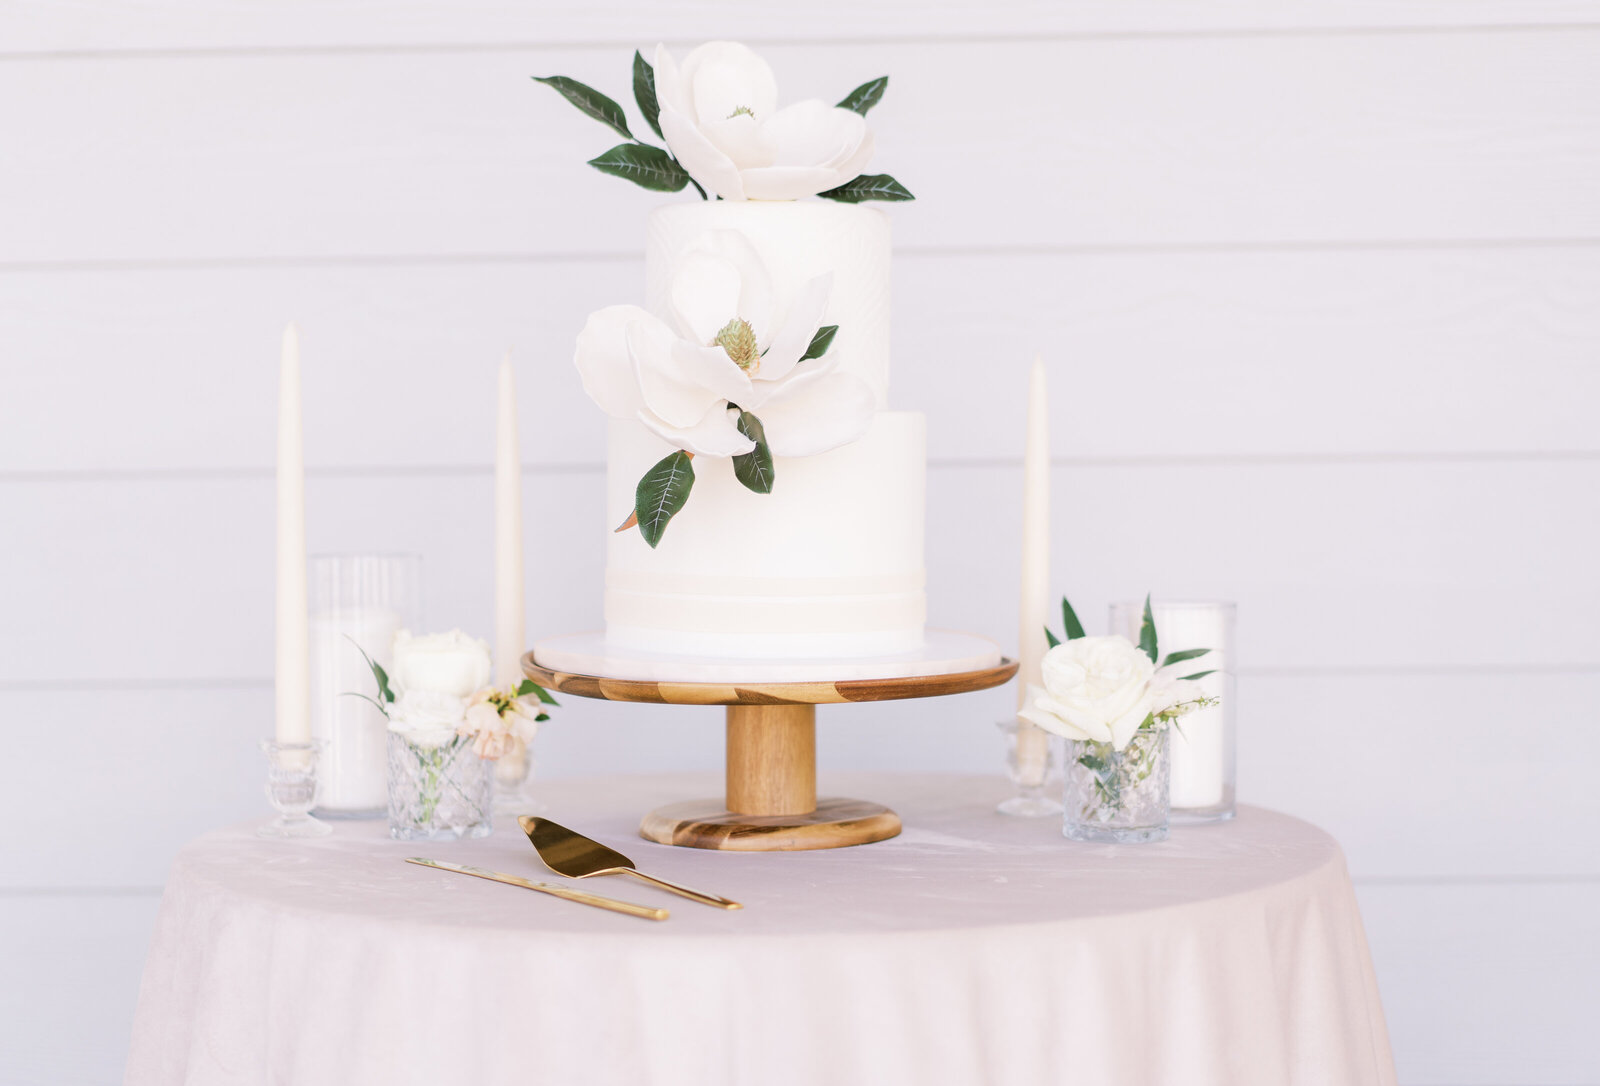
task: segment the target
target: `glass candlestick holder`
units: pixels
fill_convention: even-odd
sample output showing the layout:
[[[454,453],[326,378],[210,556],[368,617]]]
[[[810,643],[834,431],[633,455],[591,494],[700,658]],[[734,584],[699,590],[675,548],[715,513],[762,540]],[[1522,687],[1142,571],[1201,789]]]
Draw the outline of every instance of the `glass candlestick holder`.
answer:
[[[313,838],[328,835],[332,827],[310,816],[310,812],[316,803],[318,790],[317,761],[325,742],[319,738],[303,742],[283,742],[270,738],[261,740],[260,746],[269,759],[265,792],[270,803],[279,817],[257,829],[260,836],[278,838]]]
[[[1060,777],[1053,749],[1052,737],[1035,725],[1013,718],[997,722],[997,726],[1006,738],[1008,775],[1017,792],[1001,802],[996,809],[999,813],[1019,817],[1039,817],[1059,815],[1063,806],[1049,794]]]
[[[533,779],[534,762],[529,745],[518,738],[510,750],[494,763],[494,792],[493,809],[495,814],[513,819],[518,816],[544,813],[545,808],[531,794],[530,784]]]

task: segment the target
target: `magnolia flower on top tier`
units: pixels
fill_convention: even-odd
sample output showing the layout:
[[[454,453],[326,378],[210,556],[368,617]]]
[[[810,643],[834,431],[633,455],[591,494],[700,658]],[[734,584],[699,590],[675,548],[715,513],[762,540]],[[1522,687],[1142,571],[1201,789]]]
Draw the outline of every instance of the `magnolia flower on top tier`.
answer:
[[[592,313],[577,340],[575,363],[587,392],[601,409],[614,418],[636,419],[677,449],[712,457],[739,457],[758,447],[746,416],[756,417],[773,456],[810,456],[857,440],[869,427],[876,407],[873,392],[864,379],[837,371],[838,353],[825,353],[833,330],[820,327],[833,280],[831,273],[811,279],[783,312],[764,264],[742,232],[723,230],[705,233],[677,265],[670,281],[670,323],[634,305],[611,306]]]
[[[873,152],[873,138],[862,113],[809,98],[778,109],[776,80],[769,65],[747,46],[730,42],[711,42],[693,49],[679,66],[663,45],[656,46],[654,72],[660,130],[672,154],[692,178],[709,191],[728,200],[792,200],[834,189],[861,175]]]

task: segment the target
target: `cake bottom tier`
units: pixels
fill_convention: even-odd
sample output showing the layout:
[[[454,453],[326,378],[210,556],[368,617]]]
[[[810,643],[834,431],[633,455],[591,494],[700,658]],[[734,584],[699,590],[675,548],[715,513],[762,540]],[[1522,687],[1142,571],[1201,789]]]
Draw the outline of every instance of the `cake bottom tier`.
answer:
[[[608,534],[605,603],[607,641],[618,649],[744,659],[872,657],[916,651],[922,644],[926,617],[924,551],[926,460],[925,421],[920,413],[882,412],[859,441],[815,457],[776,460],[773,492],[754,494],[736,481],[730,461],[701,457],[694,460],[696,478],[688,501],[653,551],[637,530]],[[607,509],[610,528],[624,521],[632,510],[637,480],[672,448],[635,422],[612,421],[609,434]]]

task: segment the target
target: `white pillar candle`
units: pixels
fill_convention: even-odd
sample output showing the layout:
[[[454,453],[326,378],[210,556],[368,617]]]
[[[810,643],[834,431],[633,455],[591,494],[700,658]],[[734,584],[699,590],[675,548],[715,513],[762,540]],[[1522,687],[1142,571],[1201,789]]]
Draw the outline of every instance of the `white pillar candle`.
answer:
[[[522,678],[520,659],[524,649],[524,582],[522,536],[520,452],[517,428],[517,412],[514,374],[508,354],[501,362],[498,378],[497,444],[495,468],[495,645],[496,683],[501,686],[519,684]]]
[[[1042,683],[1042,659],[1048,647],[1044,632],[1050,610],[1050,450],[1047,382],[1042,357],[1034,359],[1029,378],[1023,482],[1022,546],[1018,646],[1019,657],[1018,706],[1022,708],[1028,685]],[[1048,756],[1048,735],[1036,726],[1018,719],[1016,737],[1018,769],[1024,784],[1042,783]]]
[[[297,331],[291,323],[283,334],[279,386],[276,487],[277,542],[276,547],[275,669],[275,738],[281,743],[305,743],[311,738],[309,710],[309,652],[308,639],[304,477],[301,408],[301,385]]]
[[[1227,770],[1227,740],[1224,715],[1233,710],[1231,705],[1220,704],[1182,716],[1170,740],[1171,805],[1175,808],[1210,808],[1223,802]],[[1208,648],[1212,651],[1184,665],[1179,674],[1214,671],[1198,682],[1208,697],[1224,698],[1227,673],[1233,667],[1227,653],[1226,612],[1216,609],[1180,606],[1159,610],[1156,615],[1162,656],[1187,649]]]

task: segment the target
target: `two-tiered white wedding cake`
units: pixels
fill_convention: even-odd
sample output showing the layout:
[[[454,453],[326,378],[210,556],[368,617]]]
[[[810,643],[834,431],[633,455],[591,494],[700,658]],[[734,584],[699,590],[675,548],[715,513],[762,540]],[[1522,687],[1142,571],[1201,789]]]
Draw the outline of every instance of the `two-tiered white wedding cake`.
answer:
[[[633,136],[617,103],[564,76],[543,79],[588,114],[630,138],[590,164],[662,192],[701,189],[702,200],[661,207],[650,216],[646,255],[646,307],[615,305],[591,315],[578,339],[576,364],[588,393],[608,415],[606,642],[609,651],[754,661],[859,659],[914,654],[924,645],[925,422],[921,414],[888,411],[891,224],[885,214],[862,201],[912,198],[892,177],[861,173],[873,149],[864,114],[883,96],[886,77],[861,85],[835,107],[813,100],[778,109],[771,69],[743,45],[712,43],[692,51],[680,66],[659,46],[652,65],[635,55],[635,95],[646,122],[668,145],[660,149]]]
[[[778,311],[786,311],[807,282],[831,272],[832,288],[823,320],[839,328],[828,355],[838,354],[836,370],[857,375],[870,386],[876,410],[864,436],[813,457],[777,457],[771,493],[752,493],[728,471],[698,469],[692,495],[653,550],[638,531],[612,532],[608,540],[605,603],[607,640],[621,649],[734,657],[838,657],[886,655],[914,650],[922,643],[925,618],[924,559],[925,423],[921,413],[888,411],[890,227],[886,214],[870,207],[817,201],[717,202],[662,207],[651,214],[646,270],[648,309],[663,319],[670,317],[673,272],[707,232],[736,230],[748,240],[769,272]],[[635,419],[610,423],[606,512],[613,528],[634,512],[636,483],[673,448]]]

